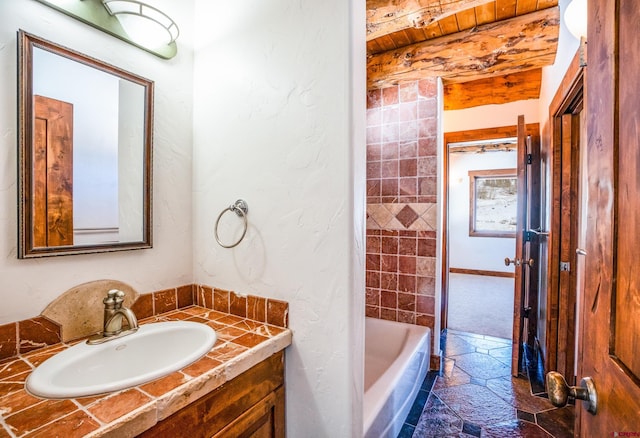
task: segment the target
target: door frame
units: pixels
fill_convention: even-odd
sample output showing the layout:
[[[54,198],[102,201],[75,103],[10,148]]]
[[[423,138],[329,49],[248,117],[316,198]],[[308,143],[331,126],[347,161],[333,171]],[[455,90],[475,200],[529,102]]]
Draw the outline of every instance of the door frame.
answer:
[[[581,309],[579,377],[590,377],[596,387],[598,403],[596,416],[586,411],[584,403],[576,404],[576,436],[615,436],[618,430],[620,436],[637,434],[640,429],[640,367],[637,361],[640,344],[639,307],[640,288],[636,279],[637,265],[636,258],[638,237],[636,224],[640,222],[636,197],[640,143],[638,132],[640,117],[637,111],[637,90],[635,78],[640,70],[640,59],[637,48],[637,24],[640,20],[640,9],[636,0],[590,0],[588,10],[589,70],[587,74],[587,152],[588,204],[584,300]]]
[[[580,129],[576,120],[580,111],[584,109],[584,88],[586,73],[580,62],[580,55],[577,51],[549,107],[549,136],[542,136],[551,139],[549,162],[551,166],[550,220],[548,246],[549,254],[547,266],[546,328],[545,341],[544,367],[546,371],[555,370],[563,374],[571,385],[575,383],[576,323],[577,314],[576,303],[576,290],[577,256],[575,252],[578,240],[578,192],[579,153]],[[560,263],[565,261],[570,263],[569,274],[561,272]],[[567,211],[563,222],[563,206],[568,209],[573,221],[569,224],[566,223]]]
[[[462,131],[448,132],[444,133],[444,139],[443,192],[442,202],[443,206],[442,237],[442,243],[441,254],[443,262],[441,276],[442,280],[441,295],[441,322],[440,327],[442,331],[448,327],[449,278],[450,267],[449,266],[449,212],[448,208],[449,184],[449,155],[448,144],[452,143],[498,139],[508,137],[517,137],[517,125],[515,125]],[[539,123],[529,123],[525,127],[531,132],[539,133]]]

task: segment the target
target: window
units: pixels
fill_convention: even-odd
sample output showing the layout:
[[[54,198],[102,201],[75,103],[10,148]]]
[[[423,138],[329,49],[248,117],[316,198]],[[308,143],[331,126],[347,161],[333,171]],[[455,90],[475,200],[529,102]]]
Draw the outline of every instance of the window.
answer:
[[[516,169],[495,169],[488,170],[469,171],[470,190],[469,235],[481,237],[515,237],[517,216],[517,186]]]

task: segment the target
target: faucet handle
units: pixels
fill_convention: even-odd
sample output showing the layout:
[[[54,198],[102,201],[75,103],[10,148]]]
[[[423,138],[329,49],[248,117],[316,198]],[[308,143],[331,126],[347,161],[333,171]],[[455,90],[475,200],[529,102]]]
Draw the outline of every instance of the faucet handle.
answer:
[[[115,296],[115,309],[120,309],[124,300],[125,293],[123,291],[117,290]]]
[[[121,307],[121,303],[124,301],[124,297],[125,293],[117,289],[112,289],[107,292],[107,297],[103,298],[103,303],[108,307],[113,307],[117,308]]]
[[[107,292],[107,296],[103,299],[103,303],[108,306],[110,305],[114,305],[115,303],[115,298],[118,291],[117,289],[112,289]]]

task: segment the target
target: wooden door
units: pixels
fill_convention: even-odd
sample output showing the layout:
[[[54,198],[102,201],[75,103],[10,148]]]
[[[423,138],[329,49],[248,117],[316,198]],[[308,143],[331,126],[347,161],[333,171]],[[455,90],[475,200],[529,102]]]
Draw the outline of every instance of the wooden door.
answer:
[[[33,175],[33,247],[45,247],[73,245],[73,104],[41,96],[34,96],[34,130],[35,128],[33,151],[34,164]]]
[[[524,343],[534,347],[537,330],[538,286],[540,222],[540,177],[539,132],[533,132],[525,123],[524,115],[518,116],[517,131],[518,142],[517,154],[518,214],[517,218],[515,258],[511,261],[515,266],[514,297],[514,313],[512,345],[512,375],[517,376],[522,366],[523,348]]]
[[[640,219],[640,120],[637,79],[640,74],[640,52],[637,40],[637,25],[640,21],[640,4],[635,0],[589,0],[587,103],[588,205],[585,292],[585,299],[581,311],[582,323],[578,378],[588,376],[592,378],[597,391],[598,403],[596,415],[589,413],[581,403],[577,404],[577,434],[587,437],[616,436],[615,432],[640,435],[640,269],[638,264]]]
[[[573,108],[568,112],[559,116],[560,132],[560,176],[559,211],[560,221],[557,227],[553,225],[554,239],[558,246],[557,254],[559,259],[553,258],[553,269],[557,274],[557,283],[552,283],[553,288],[557,286],[557,324],[555,358],[555,369],[564,374],[570,383],[574,384],[575,348],[575,323],[578,271],[577,267],[578,229],[580,212],[579,199],[579,176],[580,124],[581,104],[578,108]]]

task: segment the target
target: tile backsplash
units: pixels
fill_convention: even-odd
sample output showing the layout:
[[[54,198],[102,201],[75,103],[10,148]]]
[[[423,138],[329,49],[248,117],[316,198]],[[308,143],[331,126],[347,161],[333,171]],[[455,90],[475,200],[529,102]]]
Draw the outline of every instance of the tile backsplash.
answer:
[[[190,284],[140,295],[131,307],[139,320],[171,311],[195,305],[280,327],[288,327],[288,303],[278,300],[250,295],[242,296],[232,292],[203,285]],[[61,342],[63,326],[42,315],[37,317],[21,321],[0,325],[0,360],[6,359]],[[86,336],[93,333],[84,333],[78,337]],[[101,308],[96,310],[101,314]],[[73,308],[68,311],[73,312]]]

